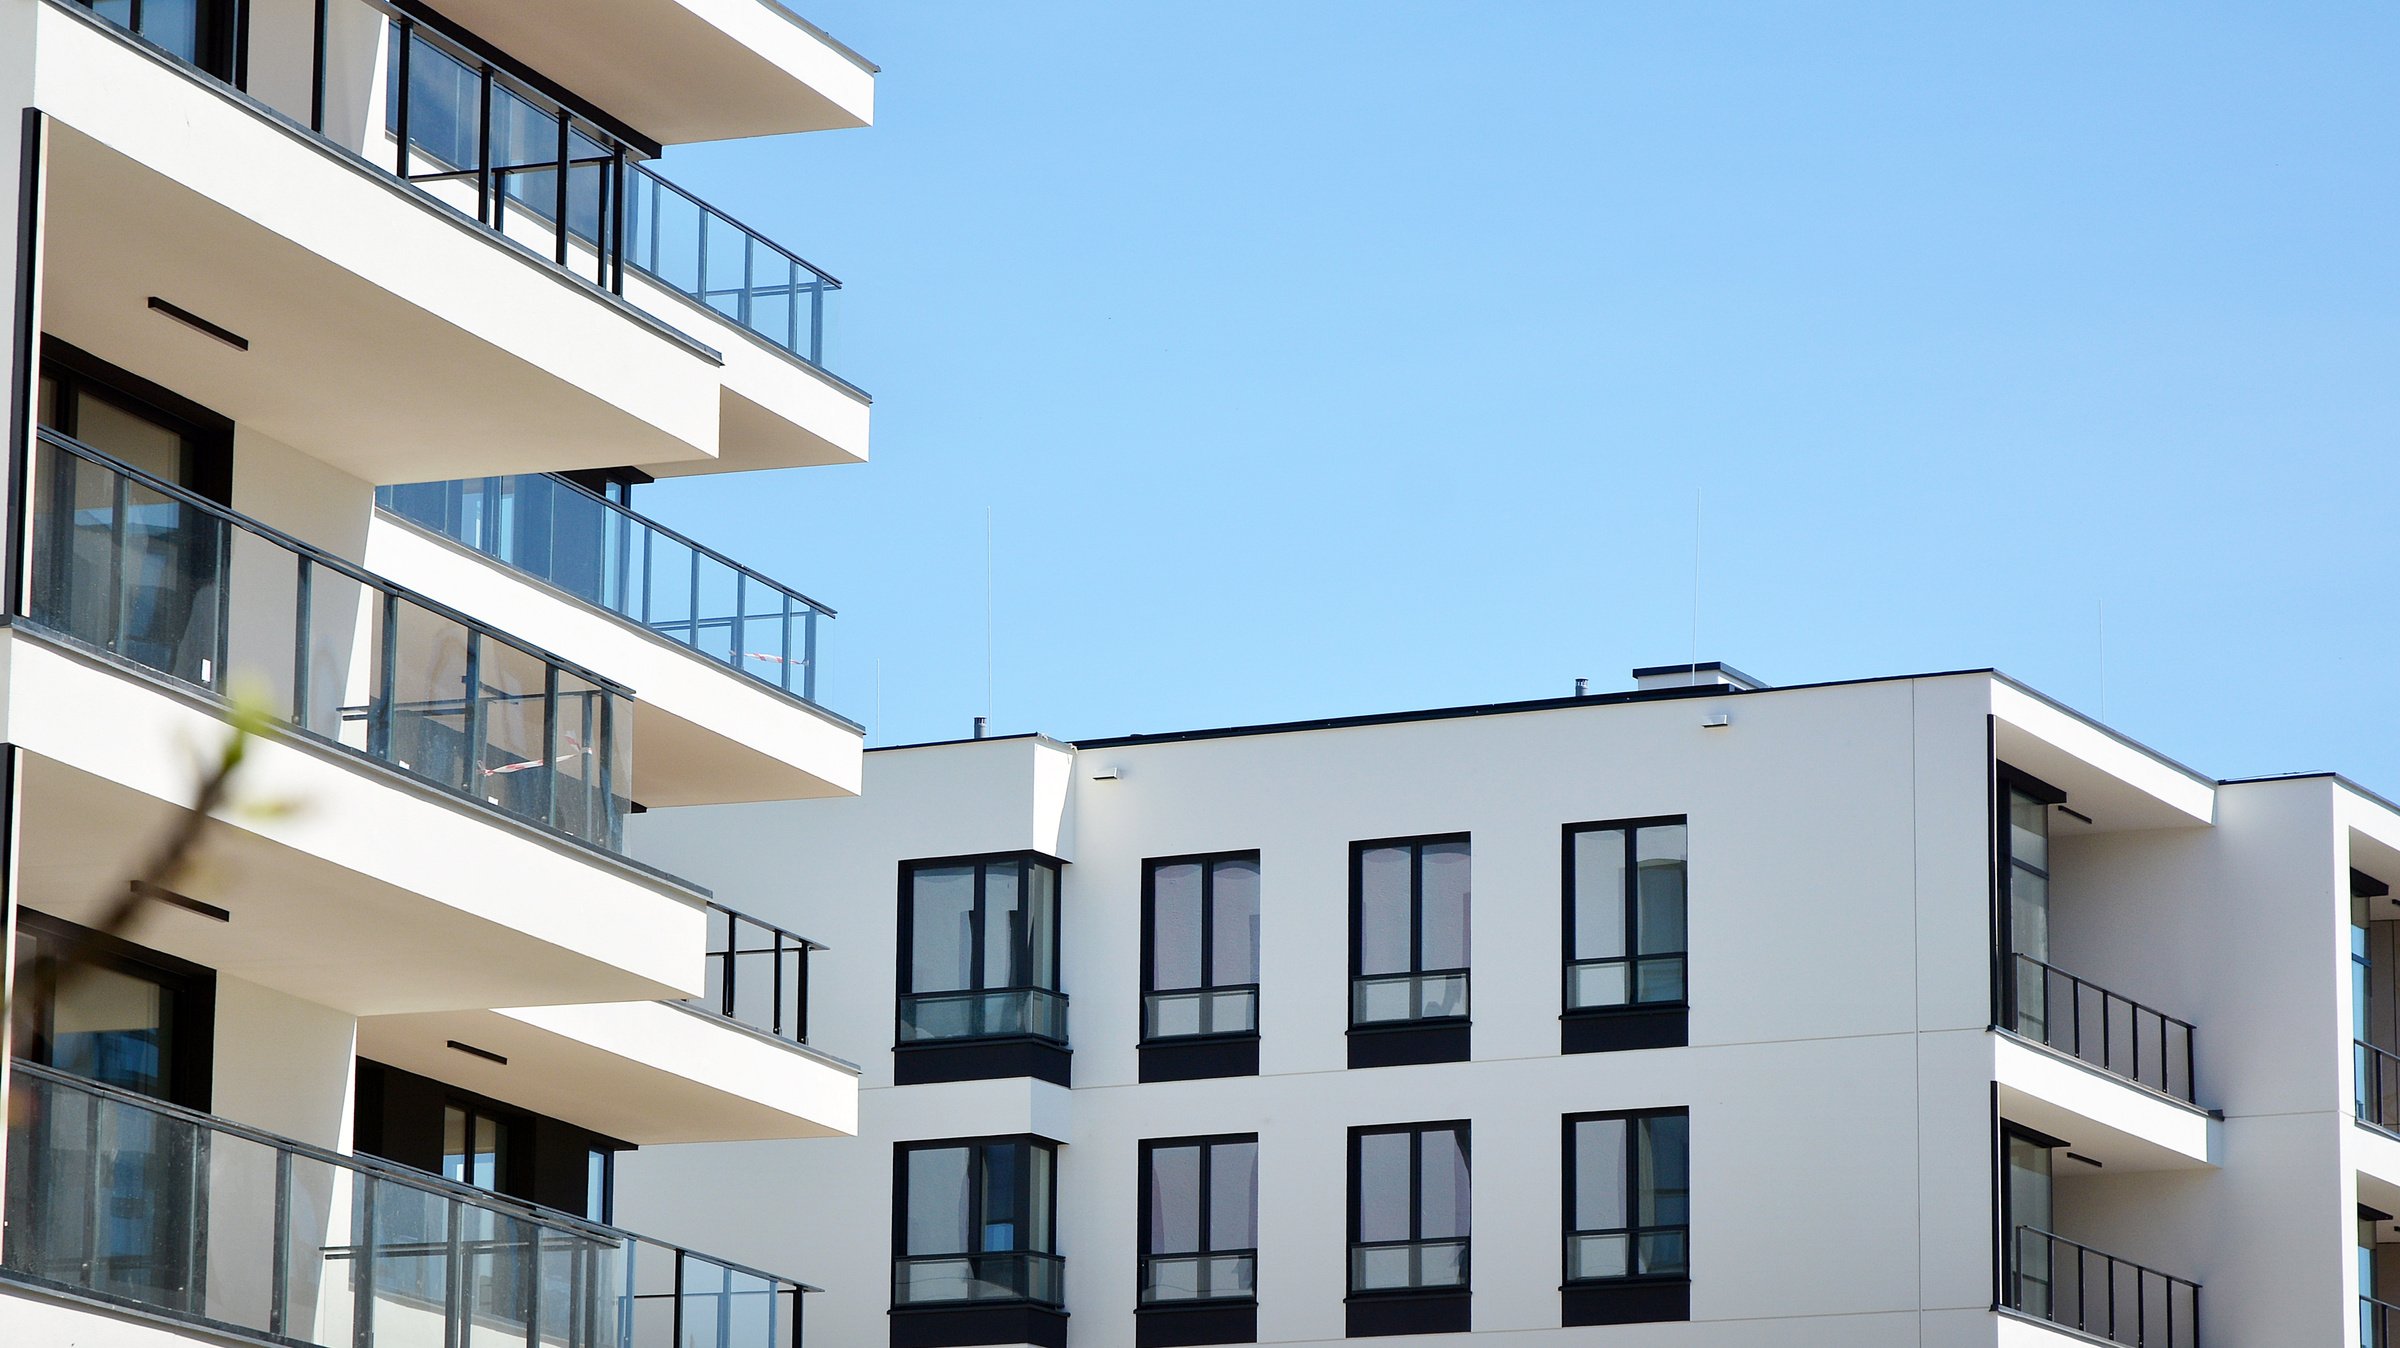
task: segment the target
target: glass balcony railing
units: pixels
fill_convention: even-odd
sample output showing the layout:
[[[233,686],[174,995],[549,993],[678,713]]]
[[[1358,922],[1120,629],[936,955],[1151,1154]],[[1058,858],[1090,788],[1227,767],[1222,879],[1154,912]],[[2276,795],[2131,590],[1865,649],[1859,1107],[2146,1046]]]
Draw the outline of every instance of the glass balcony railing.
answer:
[[[2099,1251],[2035,1227],[2018,1226],[2008,1252],[2005,1304],[2010,1308],[2103,1341],[2132,1348],[2199,1348],[2198,1284]]]
[[[815,703],[819,620],[832,618],[832,610],[654,521],[562,479],[546,475],[519,475],[377,488],[381,508],[492,558],[772,688]]]
[[[1143,1305],[1178,1306],[1204,1302],[1249,1300],[1255,1298],[1256,1250],[1241,1250],[1183,1254],[1144,1256],[1140,1271],[1140,1298]]]
[[[0,1277],[93,1297],[207,1328],[316,1348],[503,1343],[539,1348],[796,1348],[803,1284],[373,1159],[341,1155],[19,1061],[12,1065],[6,1204],[8,1240],[0,1256]]]
[[[2400,1132],[2400,1056],[2362,1040],[2354,1040],[2354,1108],[2359,1121],[2390,1132]]]
[[[1144,1039],[1154,1041],[1208,1036],[1253,1035],[1258,1032],[1258,985],[1242,986],[1149,993],[1144,996]]]
[[[221,698],[246,677],[282,725],[532,823],[618,851],[631,783],[631,695],[620,685],[555,657],[198,495],[44,428],[36,445],[26,519],[31,565],[24,621],[107,658]]]
[[[1055,1255],[1021,1251],[994,1253],[904,1257],[894,1260],[893,1304],[897,1307],[1013,1302],[1026,1302],[1046,1306],[1063,1306],[1063,1258]]]
[[[810,953],[826,947],[712,902],[708,906],[708,941],[705,994],[684,1004],[796,1043],[808,1042],[808,960]]]
[[[320,135],[600,288],[623,296],[628,266],[800,359],[822,369],[829,298],[842,284],[828,273],[635,162],[657,150],[576,111],[457,30],[384,0],[318,0],[306,40],[286,45],[254,42],[243,52],[232,0],[65,0],[101,16],[202,73],[251,93]]]
[[[902,995],[900,999],[900,1041],[904,1044],[957,1039],[1025,1036],[1066,1043],[1066,996],[1046,989],[1019,988]]]
[[[1464,1289],[1469,1286],[1469,1240],[1464,1238],[1354,1243],[1350,1251],[1350,1290],[1352,1294]]]
[[[1405,1024],[1412,1021],[1463,1018],[1469,1014],[1469,973],[1463,970],[1355,977],[1352,984],[1352,1022],[1354,1026]]]
[[[2013,954],[2013,976],[2003,981],[2003,1024],[2011,1030],[2115,1075],[2191,1104],[2195,1102],[2193,1026],[2028,956]]]

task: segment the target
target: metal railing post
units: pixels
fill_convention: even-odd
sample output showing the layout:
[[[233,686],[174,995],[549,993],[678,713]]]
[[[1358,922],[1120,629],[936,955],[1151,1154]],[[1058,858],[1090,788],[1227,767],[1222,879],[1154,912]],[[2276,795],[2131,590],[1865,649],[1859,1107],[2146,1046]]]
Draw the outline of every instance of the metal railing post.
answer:
[[[312,87],[310,128],[320,134],[324,133],[327,98],[329,23],[329,0],[315,0],[312,60]]]

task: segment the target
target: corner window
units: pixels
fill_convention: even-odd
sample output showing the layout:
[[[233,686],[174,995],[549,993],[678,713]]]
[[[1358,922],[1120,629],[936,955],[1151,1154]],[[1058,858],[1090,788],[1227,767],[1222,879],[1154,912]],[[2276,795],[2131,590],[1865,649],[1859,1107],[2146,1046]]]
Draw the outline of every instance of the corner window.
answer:
[[[1352,1026],[1404,1026],[1414,1022],[1464,1019],[1469,1015],[1468,986],[1470,955],[1470,844],[1465,834],[1443,837],[1354,844],[1352,862]]]
[[[1055,862],[1027,855],[909,864],[903,867],[901,892],[899,1041],[903,1047],[941,1041],[1015,1037],[1065,1042],[1066,1001],[1059,989],[1058,868]]]
[[[1141,1149],[1141,1302],[1146,1308],[1254,1299],[1257,1246],[1257,1136],[1249,1135],[1144,1142]]]
[[[1567,830],[1566,943],[1569,954],[1564,1002],[1569,1011],[1684,1004],[1687,996],[1687,827],[1681,818],[1572,826]]]
[[[1351,1249],[1348,1285],[1352,1297],[1431,1292],[1465,1293],[1469,1287],[1469,1125],[1461,1122],[1353,1129],[1350,1137]]]
[[[1054,1307],[1063,1305],[1063,1262],[1055,1252],[1054,1145],[1028,1137],[902,1144],[895,1150],[894,1309],[1000,1303],[1026,1303]]]
[[[1143,1038],[1146,1042],[1258,1033],[1260,865],[1256,852],[1153,860],[1144,864]]]

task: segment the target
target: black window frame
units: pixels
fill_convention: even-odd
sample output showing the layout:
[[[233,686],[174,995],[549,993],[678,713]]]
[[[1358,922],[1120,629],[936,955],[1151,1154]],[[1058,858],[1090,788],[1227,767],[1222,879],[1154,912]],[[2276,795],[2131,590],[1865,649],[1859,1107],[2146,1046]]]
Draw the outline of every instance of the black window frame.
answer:
[[[142,0],[133,0],[128,22],[122,24],[99,12],[94,0],[76,0],[77,4],[117,30],[133,36],[143,44],[235,88],[246,89],[246,52],[251,28],[249,0],[194,0],[195,50],[189,58],[160,43],[142,31]]]
[[[1573,1113],[1562,1117],[1562,1225],[1561,1256],[1562,1322],[1570,1326],[1688,1320],[1691,1278],[1691,1133],[1688,1106]],[[1582,1228],[1576,1221],[1582,1179],[1575,1142],[1580,1124],[1620,1121],[1626,1125],[1625,1171],[1621,1178],[1627,1226]],[[1686,1218],[1681,1224],[1639,1225],[1642,1122],[1675,1117],[1683,1122],[1685,1172],[1682,1192]],[[1621,1276],[1575,1277],[1572,1246],[1580,1236],[1625,1235],[1629,1272]],[[1679,1231],[1683,1242],[1683,1266],[1679,1271],[1659,1273],[1632,1272],[1643,1235]]]
[[[2019,860],[2014,846],[2011,809],[2014,796],[2020,794],[2044,806],[2045,833],[2048,837],[2048,808],[2064,805],[2067,792],[1994,757],[1991,780],[1993,956],[1992,1016],[1995,1027],[2019,1034],[2024,1011],[2020,1004],[2027,981],[2022,959],[2040,966],[2032,981],[2047,1002],[2049,970],[2055,967],[2046,956],[2038,957],[2018,951],[2015,924],[2015,881],[2020,870],[2039,876],[2047,891],[2054,878],[2052,867]]]
[[[158,985],[169,1004],[170,1038],[161,1065],[168,1089],[157,1099],[203,1113],[211,1112],[217,977],[216,970],[30,908],[18,907],[15,916],[17,929],[64,945],[71,954],[65,961],[55,954],[41,954],[38,958],[58,962],[59,977],[79,965],[103,968]],[[55,983],[51,1000],[38,1004],[29,999],[30,989],[19,986],[11,1053],[43,1067],[55,1067]]]
[[[1223,983],[1214,982],[1216,949],[1215,896],[1217,868],[1222,864],[1248,862],[1264,881],[1260,851],[1249,849],[1148,858],[1143,861],[1141,892],[1141,1044],[1145,1046],[1190,1044],[1211,1041],[1259,1037],[1258,998],[1261,982]],[[1156,949],[1158,926],[1156,875],[1161,868],[1179,865],[1198,865],[1201,881],[1199,928],[1200,983],[1194,986],[1168,988],[1157,986]],[[1213,992],[1245,992],[1252,994],[1251,1027],[1243,1030],[1207,1031],[1185,1035],[1152,1034],[1149,1001],[1153,996]],[[1254,957],[1259,942],[1254,938]]]
[[[971,1259],[1027,1255],[1056,1260],[1061,1297],[1053,1302],[1030,1297],[902,1303],[894,1295],[892,1313],[897,1316],[926,1312],[938,1314],[965,1308],[1030,1307],[1063,1313],[1064,1256],[1058,1253],[1058,1154],[1061,1144],[1036,1134],[1024,1133],[906,1141],[893,1143],[891,1254],[895,1274],[902,1261],[912,1259]],[[969,1250],[908,1253],[909,1192],[909,1157],[918,1152],[964,1150],[969,1155],[966,1226]],[[1036,1249],[1026,1242],[1007,1250],[985,1250],[982,1211],[986,1149],[1011,1146],[1020,1149],[1018,1196],[1028,1214],[1034,1210],[1031,1153],[1039,1150],[1049,1156],[1047,1193],[1039,1196],[1045,1208],[1046,1248]]]
[[[899,863],[894,1036],[897,1053],[939,1051],[953,1048],[1011,1042],[1031,1042],[1062,1051],[1068,1046],[1068,994],[1064,991],[1063,928],[1065,862],[1038,851],[1022,850],[947,857],[910,859]],[[1049,871],[1051,900],[1049,966],[1053,986],[1026,983],[986,986],[986,889],[992,867],[1015,865],[1021,894],[1031,893],[1030,874],[1037,867]],[[969,923],[971,986],[964,989],[936,989],[920,993],[913,988],[916,916],[915,878],[920,871],[970,867],[975,871]],[[988,993],[1040,992],[1056,998],[1060,1033],[1054,1036],[1034,1031],[905,1038],[906,1006],[913,997],[965,993]],[[1021,953],[1028,967],[1034,952],[1030,941]],[[931,1080],[973,1079],[940,1075]],[[1015,1075],[1007,1072],[976,1075]]]
[[[1641,816],[1567,824],[1560,832],[1560,1012],[1564,1015],[1629,1015],[1670,1010],[1692,1010],[1692,818],[1688,816]],[[1617,1005],[1574,1006],[1574,969],[1580,961],[1574,955],[1574,911],[1579,893],[1579,871],[1573,845],[1587,832],[1621,832],[1625,837],[1625,889],[1620,896],[1620,910],[1625,916],[1625,999]],[[1682,832],[1682,948],[1642,953],[1642,872],[1638,868],[1642,850],[1642,830],[1679,827]],[[1643,1000],[1638,996],[1644,959],[1679,959],[1682,964],[1682,994],[1672,1000]]]
[[[1472,1129],[1470,1119],[1450,1119],[1407,1123],[1352,1126],[1348,1133],[1347,1168],[1347,1243],[1350,1256],[1345,1262],[1345,1295],[1352,1300],[1408,1299],[1435,1295],[1469,1296],[1473,1285],[1472,1193],[1473,1189]],[[1410,1138],[1408,1210],[1410,1234],[1405,1242],[1364,1242],[1361,1237],[1363,1200],[1362,1169],[1364,1138],[1402,1134]],[[1363,1244],[1426,1244],[1429,1240],[1439,1244],[1455,1240],[1464,1247],[1461,1258],[1462,1280],[1457,1286],[1360,1289],[1355,1286],[1355,1256]],[[1469,1180],[1467,1234],[1459,1237],[1427,1237],[1423,1234],[1425,1209],[1423,1151],[1424,1135],[1437,1132],[1455,1132],[1458,1150],[1467,1167]]]
[[[1255,1272],[1259,1247],[1216,1249],[1210,1242],[1214,1214],[1213,1153],[1218,1147],[1248,1145],[1257,1150],[1261,1135],[1253,1133],[1199,1135],[1141,1140],[1138,1145],[1137,1194],[1137,1300],[1143,1310],[1169,1310],[1255,1304]],[[1153,1220],[1154,1158],[1157,1151],[1198,1148],[1199,1152],[1197,1229],[1201,1248],[1195,1251],[1153,1251]],[[1141,1300],[1141,1290],[1149,1285],[1148,1268],[1154,1259],[1182,1259],[1201,1257],[1248,1257],[1253,1263],[1253,1290],[1249,1295],[1204,1297],[1163,1301]],[[1251,1199],[1253,1228],[1257,1220],[1257,1187],[1254,1173]]]
[[[56,412],[46,428],[81,442],[76,410],[79,394],[92,394],[122,410],[178,435],[183,441],[176,483],[230,509],[232,501],[235,422],[206,406],[46,333],[40,340],[37,385],[47,379],[57,390]]]

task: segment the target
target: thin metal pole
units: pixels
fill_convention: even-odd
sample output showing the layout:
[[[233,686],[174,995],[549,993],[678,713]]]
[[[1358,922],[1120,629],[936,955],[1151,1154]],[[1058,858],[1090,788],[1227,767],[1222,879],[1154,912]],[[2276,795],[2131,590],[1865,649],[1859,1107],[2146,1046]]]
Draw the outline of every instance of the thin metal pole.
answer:
[[[271,1282],[268,1331],[279,1336],[288,1334],[288,1305],[290,1297],[291,1199],[293,1153],[279,1149],[276,1153],[276,1164]]]
[[[292,716],[292,723],[303,729],[308,729],[313,621],[313,563],[306,554],[298,554],[297,561]]]
[[[397,108],[395,125],[398,175],[405,181],[410,177],[411,153],[410,127],[413,85],[411,73],[414,41],[412,21],[402,17],[398,22]]]
[[[568,227],[571,144],[570,116],[562,107],[558,114],[558,174],[555,190],[555,231],[556,239],[555,262],[564,268],[569,260],[569,232]]]
[[[312,66],[311,129],[320,133],[324,132],[327,99],[329,0],[316,0],[314,7],[314,21]]]
[[[492,106],[493,84],[491,67],[485,65],[479,69],[479,160],[477,172],[478,212],[480,221],[497,229],[502,227],[494,209],[494,174],[492,136]]]

